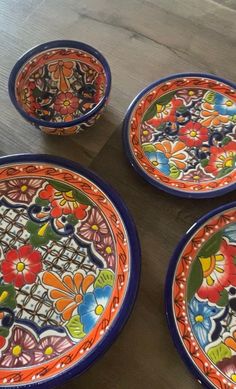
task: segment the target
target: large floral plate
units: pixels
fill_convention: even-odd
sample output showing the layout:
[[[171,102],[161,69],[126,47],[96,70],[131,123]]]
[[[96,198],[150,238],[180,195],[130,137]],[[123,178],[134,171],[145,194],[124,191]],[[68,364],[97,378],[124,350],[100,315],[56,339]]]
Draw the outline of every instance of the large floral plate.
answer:
[[[113,190],[91,173],[71,162],[59,158],[42,155],[19,155],[0,158],[0,385],[5,387],[37,384],[49,387],[85,370],[111,343],[128,317],[135,299],[139,278],[140,256],[138,241],[134,226],[125,207]]]
[[[123,132],[125,149],[131,163],[138,172],[149,182],[155,186],[177,196],[188,197],[213,197],[232,190],[236,187],[236,88],[232,83],[211,75],[191,74],[180,74],[163,79],[152,84],[143,90],[134,100],[129,107],[124,123]]]
[[[166,308],[170,330],[176,345],[181,355],[200,381],[210,388],[225,389],[236,389],[236,202],[219,208],[209,213],[192,226],[179,244],[172,258],[166,280]]]

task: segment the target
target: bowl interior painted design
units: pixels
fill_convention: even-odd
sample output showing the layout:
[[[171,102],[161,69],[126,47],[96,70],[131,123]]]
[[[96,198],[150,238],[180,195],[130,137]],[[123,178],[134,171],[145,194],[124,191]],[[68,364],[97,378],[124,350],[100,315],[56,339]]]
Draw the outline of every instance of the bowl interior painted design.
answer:
[[[0,387],[42,386],[48,388],[84,371],[104,352],[121,330],[133,306],[139,281],[140,251],[135,228],[122,202],[113,190],[92,173],[72,162],[55,157],[42,155],[19,155],[0,158],[0,344]]]
[[[232,83],[213,75],[194,74],[179,74],[168,77],[155,82],[142,91],[134,100],[129,107],[124,123],[124,145],[130,161],[136,170],[149,182],[155,186],[168,192],[183,197],[213,197],[232,190],[236,187],[236,86]]]
[[[184,361],[194,374],[200,383],[210,389],[236,388],[236,261],[236,202],[223,206],[210,212],[194,223],[179,243],[170,262],[166,280],[165,299],[169,328],[175,344]]]
[[[100,110],[105,103],[110,91],[110,69],[104,57],[94,49],[87,45],[79,42],[67,41],[57,41],[44,44],[33,49],[22,57],[13,69],[9,82],[9,89],[12,100],[17,109],[24,114],[25,118],[37,124],[47,126],[59,124],[72,125],[90,118]]]

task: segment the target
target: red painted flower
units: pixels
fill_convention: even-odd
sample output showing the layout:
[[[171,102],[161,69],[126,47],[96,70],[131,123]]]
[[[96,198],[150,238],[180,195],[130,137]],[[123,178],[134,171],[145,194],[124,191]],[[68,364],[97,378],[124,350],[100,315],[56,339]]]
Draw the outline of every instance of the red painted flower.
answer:
[[[204,142],[208,141],[208,130],[205,126],[204,128],[199,122],[190,121],[183,127],[179,130],[179,139],[184,142],[187,146],[192,147],[196,147],[200,146]]]
[[[178,108],[183,105],[182,100],[180,99],[173,98],[169,103],[164,105],[162,104],[156,104],[156,112],[155,116],[147,121],[148,124],[155,128],[156,128],[162,124],[168,122],[173,122],[177,121],[175,115]]]
[[[89,206],[82,204],[80,204],[75,198],[72,190],[65,192],[59,191],[52,186],[53,185],[47,184],[45,189],[39,192],[39,197],[42,199],[47,200],[51,203],[52,209],[50,213],[53,218],[58,218],[63,215],[67,215],[72,214],[78,219],[84,219],[86,215],[86,210]]]
[[[207,299],[213,303],[217,303],[220,297],[220,293],[229,285],[236,286],[236,267],[234,264],[234,259],[236,255],[236,246],[227,243],[226,239],[222,239],[221,245],[218,252],[214,255],[207,257],[198,257],[201,264],[203,273],[203,281],[197,293],[199,297],[203,299]]]
[[[14,286],[19,288],[26,284],[31,284],[35,282],[38,273],[42,270],[41,255],[39,251],[33,249],[32,245],[25,245],[17,249],[13,249],[7,252],[6,256],[1,265],[1,269],[3,276],[4,281],[10,283],[14,284]]]
[[[208,165],[204,168],[207,173],[211,173],[215,176],[217,176],[219,172],[223,169],[229,169],[229,172],[230,171],[236,168],[236,142],[231,141],[226,145],[220,148],[213,146],[210,149],[210,157]]]
[[[78,100],[71,92],[67,92],[65,93],[61,93],[58,95],[54,105],[55,110],[61,114],[64,115],[70,114],[74,112],[78,107]]]

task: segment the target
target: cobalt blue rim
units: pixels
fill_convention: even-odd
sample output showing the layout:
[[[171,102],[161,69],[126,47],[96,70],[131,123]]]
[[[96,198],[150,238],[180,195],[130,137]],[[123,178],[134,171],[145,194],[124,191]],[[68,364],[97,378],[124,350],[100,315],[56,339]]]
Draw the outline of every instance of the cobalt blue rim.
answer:
[[[144,95],[157,86],[164,82],[180,77],[204,77],[212,79],[226,84],[235,89],[236,89],[236,84],[223,78],[211,74],[203,73],[177,73],[170,76],[162,78],[152,83],[139,92],[137,96],[133,100],[129,106],[126,113],[123,123],[123,128],[122,133],[124,149],[128,159],[130,163],[137,173],[149,183],[155,187],[175,196],[185,198],[210,198],[217,197],[232,191],[236,189],[236,182],[223,188],[206,192],[192,192],[182,191],[178,189],[174,189],[163,184],[157,181],[151,177],[140,167],[133,154],[130,146],[129,139],[129,122],[133,111],[135,107],[138,102]]]
[[[129,282],[125,296],[122,305],[118,314],[109,330],[98,344],[79,362],[67,370],[52,378],[29,384],[18,385],[0,386],[4,389],[12,388],[21,389],[28,389],[37,387],[42,388],[50,388],[63,383],[73,377],[81,374],[87,370],[95,361],[105,353],[115,340],[123,328],[131,313],[137,296],[139,286],[141,267],[141,250],[137,231],[133,220],[127,208],[116,191],[93,172],[75,162],[59,157],[43,154],[17,154],[13,155],[0,157],[0,166],[5,164],[14,163],[25,163],[29,162],[48,163],[64,167],[84,176],[93,182],[104,191],[112,202],[119,213],[122,219],[126,229],[130,245],[131,268]]]
[[[105,57],[96,49],[89,45],[82,42],[70,40],[56,40],[54,41],[47,42],[34,47],[22,55],[18,60],[14,66],[10,74],[8,84],[8,90],[11,101],[19,113],[28,121],[35,124],[37,126],[41,126],[55,128],[62,128],[69,127],[80,124],[87,121],[99,112],[105,105],[110,94],[111,86],[111,72],[110,67]],[[81,50],[87,52],[95,57],[102,65],[104,69],[106,76],[106,81],[107,81],[105,93],[102,99],[95,107],[85,114],[76,119],[72,121],[66,122],[58,122],[58,123],[40,120],[26,113],[19,103],[16,98],[15,91],[15,82],[18,74],[22,67],[33,57],[41,52],[52,49],[54,48],[73,48]]]
[[[193,236],[199,228],[211,218],[220,213],[232,208],[236,207],[236,201],[235,201],[219,207],[218,207],[211,211],[206,214],[196,221],[188,230],[177,245],[171,258],[169,264],[166,276],[164,293],[165,305],[165,309],[169,330],[172,337],[173,342],[177,350],[185,364],[198,381],[205,385],[209,389],[215,389],[216,387],[212,384],[207,379],[200,371],[194,363],[186,350],[183,345],[177,330],[175,323],[175,318],[172,307],[172,287],[174,279],[176,267],[179,257],[184,248],[187,243]]]

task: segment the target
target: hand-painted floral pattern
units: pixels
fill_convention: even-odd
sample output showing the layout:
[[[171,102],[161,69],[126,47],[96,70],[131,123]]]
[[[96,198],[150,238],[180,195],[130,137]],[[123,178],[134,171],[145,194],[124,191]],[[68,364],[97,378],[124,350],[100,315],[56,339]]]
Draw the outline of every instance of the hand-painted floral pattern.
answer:
[[[236,286],[236,267],[234,263],[234,259],[236,255],[236,246],[230,244],[223,238],[219,249],[215,255],[207,256],[199,256],[199,260],[201,264],[203,275],[203,282],[198,291],[198,296],[203,299],[207,299],[211,302],[216,303],[220,298],[220,294],[224,289],[230,285]]]
[[[62,356],[90,334],[94,329],[98,320],[103,318],[114,286],[117,261],[117,248],[109,222],[105,215],[83,191],[65,182],[28,177],[3,181],[0,182],[0,209],[2,220],[1,231],[2,249],[0,255],[1,280],[0,285],[0,368],[11,369],[36,365],[53,360]],[[69,99],[68,92],[64,92],[65,96]],[[35,84],[40,85],[39,78]]]
[[[26,246],[21,246],[18,250],[14,249],[8,251],[5,258],[1,263],[1,273],[2,271],[4,281],[14,284],[15,287],[20,288],[26,284],[32,284],[35,282],[37,275],[42,271],[41,253],[38,251],[33,249],[32,245],[24,245]]]
[[[30,203],[40,187],[41,187],[43,181],[39,179],[22,179],[18,180],[14,180],[4,181],[0,182],[0,196],[3,195],[7,198],[16,202],[29,203]]]
[[[66,337],[56,336],[47,336],[49,337],[42,338],[39,342],[34,352],[34,359],[36,363],[41,363],[51,359],[62,354],[71,348],[74,344],[71,340]]]
[[[150,105],[148,109],[143,115],[141,123],[139,127],[139,135],[144,155],[157,170],[162,174],[176,180],[185,182],[201,184],[207,181],[213,181],[229,174],[235,169],[235,165],[236,141],[235,137],[236,125],[235,119],[236,111],[236,105],[234,101],[214,91],[188,87],[171,92],[162,95]],[[192,171],[201,171],[196,181],[193,177]]]
[[[79,235],[83,237],[83,238],[87,240],[91,240],[96,242],[100,242],[102,238],[106,236],[108,233],[108,227],[104,219],[99,211],[93,208],[90,213],[88,219],[83,223],[81,225],[78,230]]]
[[[52,122],[61,122],[68,121],[66,115],[71,115],[71,120],[74,120],[85,114],[96,106],[104,96],[106,84],[106,78],[102,67],[99,63],[94,61],[94,57],[89,55],[85,56],[82,52],[77,55],[69,49],[63,51],[59,49],[55,49],[47,54],[47,58],[44,52],[34,59],[34,63],[31,67],[31,71],[16,84],[20,86],[17,92],[18,98],[20,103],[29,114],[41,120]]]
[[[67,321],[72,317],[73,312],[82,300],[82,296],[89,288],[93,284],[95,279],[94,275],[86,275],[85,277],[79,272],[73,275],[73,276],[68,274],[62,277],[62,281],[56,274],[48,272],[44,272],[42,280],[44,285],[50,288],[49,296],[55,303],[55,307],[62,316],[63,320]]]
[[[5,367],[11,368],[16,367],[22,367],[26,365],[30,365],[33,360],[33,354],[35,350],[36,346],[36,340],[34,336],[28,331],[17,326],[13,330],[11,341],[8,347],[3,356],[0,360],[0,366]]]
[[[214,306],[210,306],[207,302],[202,302],[195,298],[193,298],[189,304],[188,309],[189,316],[192,327],[193,332],[198,340],[198,341],[203,348],[209,343],[208,337],[213,326],[211,318],[217,315],[221,310],[221,309]]]
[[[223,210],[219,208],[215,215],[211,213],[207,219],[194,226],[188,238],[177,254],[177,263],[174,271],[172,289],[172,307],[174,315],[174,324],[179,332],[179,339],[183,345],[183,349],[187,354],[192,362],[192,366],[197,368],[203,377],[207,377],[207,381],[216,388],[223,389],[227,387],[234,387],[236,382],[236,204],[231,204]],[[207,375],[206,367],[210,367],[211,375]]]
[[[88,333],[94,326],[101,316],[106,306],[112,291],[112,288],[108,285],[103,288],[95,288],[94,292],[88,293],[84,295],[83,302],[79,305],[78,310],[85,333]]]

